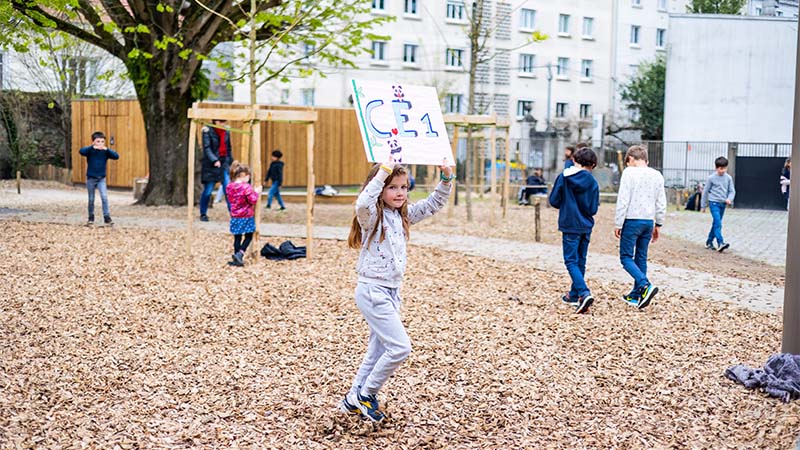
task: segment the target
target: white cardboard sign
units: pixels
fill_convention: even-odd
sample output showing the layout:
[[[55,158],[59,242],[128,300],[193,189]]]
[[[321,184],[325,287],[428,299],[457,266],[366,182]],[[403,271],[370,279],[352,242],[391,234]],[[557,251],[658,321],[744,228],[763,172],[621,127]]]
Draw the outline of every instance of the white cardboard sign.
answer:
[[[358,121],[367,158],[371,162],[386,162],[391,154],[395,161],[405,164],[442,165],[444,159],[448,166],[455,166],[450,144],[436,91],[434,87],[408,85],[401,83],[352,80],[351,84]]]

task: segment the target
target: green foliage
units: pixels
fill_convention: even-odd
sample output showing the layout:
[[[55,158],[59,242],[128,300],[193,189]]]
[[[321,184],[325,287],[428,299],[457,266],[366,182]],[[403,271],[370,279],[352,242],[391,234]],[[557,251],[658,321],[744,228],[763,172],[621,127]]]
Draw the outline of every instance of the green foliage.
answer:
[[[662,54],[652,62],[641,65],[638,72],[634,77],[621,87],[621,99],[627,103],[629,108],[638,111],[638,117],[632,123],[641,130],[643,139],[656,140],[662,139],[663,129],[664,100],[666,69],[666,60]]]
[[[746,4],[746,0],[692,0],[691,4],[687,6],[687,12],[690,13],[717,14],[727,14],[738,15],[742,13],[743,8]]]

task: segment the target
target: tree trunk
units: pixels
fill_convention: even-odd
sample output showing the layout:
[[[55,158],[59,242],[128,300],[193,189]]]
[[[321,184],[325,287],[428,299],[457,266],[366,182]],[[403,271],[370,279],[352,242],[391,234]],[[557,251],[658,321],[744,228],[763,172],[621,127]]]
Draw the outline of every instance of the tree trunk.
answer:
[[[139,204],[150,205],[187,205],[187,157],[190,121],[187,117],[187,112],[193,101],[190,90],[183,94],[163,80],[151,85],[139,94],[139,101],[143,116],[146,132],[149,168],[149,176],[148,183]],[[121,158],[126,157],[122,153]]]

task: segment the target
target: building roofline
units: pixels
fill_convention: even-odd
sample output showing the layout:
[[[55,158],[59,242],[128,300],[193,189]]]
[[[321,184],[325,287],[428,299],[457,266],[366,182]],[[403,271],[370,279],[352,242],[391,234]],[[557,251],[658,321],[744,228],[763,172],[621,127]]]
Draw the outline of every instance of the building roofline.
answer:
[[[794,23],[798,22],[798,18],[789,17],[767,16],[729,15],[731,14],[706,14],[684,13],[670,13],[669,15],[670,19],[674,18],[683,19],[707,19],[730,20],[770,21],[778,21]]]

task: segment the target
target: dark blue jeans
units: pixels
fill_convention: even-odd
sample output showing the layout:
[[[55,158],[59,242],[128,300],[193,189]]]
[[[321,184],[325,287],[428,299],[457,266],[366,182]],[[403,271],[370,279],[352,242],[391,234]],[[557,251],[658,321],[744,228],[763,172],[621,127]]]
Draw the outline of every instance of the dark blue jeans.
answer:
[[[724,239],[722,235],[722,222],[727,204],[723,202],[709,202],[709,209],[712,216],[712,225],[707,240],[707,244],[713,244],[714,239],[716,239],[718,247],[724,244]]]
[[[280,193],[280,185],[273,183],[270,188],[268,192],[267,207],[271,207],[273,197],[277,198],[277,201],[281,208],[284,208],[285,206]]]
[[[204,189],[201,195],[200,202],[200,212],[201,216],[207,215],[208,206],[215,186],[217,182],[213,182],[204,184]],[[222,182],[222,186],[223,192],[226,191],[227,186],[231,179],[227,176],[225,176]],[[228,208],[230,211],[230,206],[228,203]],[[226,204],[227,202],[227,194],[226,196]]]
[[[651,242],[654,224],[653,220],[630,219],[626,219],[623,225],[620,238],[620,260],[623,267],[634,279],[634,292],[650,282],[646,277],[647,270],[647,258],[649,243]]]
[[[569,297],[575,299],[582,296],[588,295],[590,292],[584,280],[586,260],[587,256],[591,233],[562,233],[562,245],[564,262],[571,279],[571,287],[569,293]]]
[[[88,217],[90,221],[94,221],[94,212],[95,190],[99,190],[102,204],[102,209],[104,218],[110,216],[107,192],[106,177],[101,178],[89,177],[87,175],[86,184],[88,195]]]

